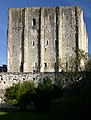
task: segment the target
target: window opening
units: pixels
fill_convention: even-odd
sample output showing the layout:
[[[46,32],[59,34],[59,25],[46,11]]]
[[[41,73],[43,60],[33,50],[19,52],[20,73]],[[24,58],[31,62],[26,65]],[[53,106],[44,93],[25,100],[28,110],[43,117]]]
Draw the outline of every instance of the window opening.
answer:
[[[47,41],[47,46],[48,44],[48,39]]]
[[[35,70],[33,70],[33,73],[35,73]]]
[[[32,43],[33,47],[35,43],[34,42],[33,40]]]
[[[5,82],[4,83],[5,85]]]
[[[35,78],[32,79],[35,80]]]
[[[13,52],[14,50],[14,44],[13,46]]]
[[[36,19],[33,18],[32,25],[32,26],[36,26]]]
[[[44,67],[46,68],[47,67],[47,63],[44,63]]]

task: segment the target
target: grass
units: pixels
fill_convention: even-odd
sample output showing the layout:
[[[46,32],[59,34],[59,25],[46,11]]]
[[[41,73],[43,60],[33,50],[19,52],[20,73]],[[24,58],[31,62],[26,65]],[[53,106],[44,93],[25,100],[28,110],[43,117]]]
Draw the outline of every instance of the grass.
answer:
[[[13,111],[7,111],[5,112],[0,110],[0,120],[54,120],[53,117],[48,114],[39,113],[35,112],[27,112]]]

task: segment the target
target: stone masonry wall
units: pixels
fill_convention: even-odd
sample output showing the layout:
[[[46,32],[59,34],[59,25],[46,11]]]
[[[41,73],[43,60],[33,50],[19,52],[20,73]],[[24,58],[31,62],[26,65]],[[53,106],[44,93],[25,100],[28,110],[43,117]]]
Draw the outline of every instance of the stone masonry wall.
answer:
[[[74,52],[73,54],[73,48],[77,47],[76,46],[76,37],[75,36],[77,31],[76,30],[76,26],[77,28],[76,23],[75,8],[76,7],[63,7],[65,8],[61,8],[60,11],[62,12],[61,16],[61,20],[59,21],[62,21],[62,25],[60,26],[62,26],[60,32],[62,36],[62,43],[61,47],[62,47],[60,52],[60,47],[59,49],[60,55],[63,57],[60,57],[62,62],[62,63],[66,63],[66,61],[70,58],[68,57],[73,56]],[[59,46],[61,44],[60,42]]]
[[[7,57],[8,63],[8,72],[55,72],[54,67],[55,63],[58,64],[60,60],[62,62],[61,63],[65,65],[69,58],[75,55],[73,48],[77,47],[85,51],[86,52],[88,52],[88,40],[86,31],[86,27],[84,23],[83,17],[83,13],[80,7],[69,7],[63,7],[59,6],[57,7],[38,7],[19,9],[9,9],[9,13],[8,32],[8,59]],[[62,69],[58,70],[61,71],[61,70]]]
[[[48,76],[53,80],[54,80],[55,74],[53,73],[34,73],[36,74],[32,73],[9,73],[5,72],[7,73],[3,72],[1,73],[0,74],[0,103],[3,102],[5,91],[5,89],[11,86],[20,82],[20,83],[26,81],[34,82],[36,85],[42,80],[43,80],[44,77]]]
[[[48,7],[48,8],[45,7],[41,10],[42,12],[41,16],[43,21],[45,22],[42,23],[41,21],[43,31],[40,32],[42,32],[42,36],[44,36],[43,40],[41,37],[41,48],[42,46],[41,51],[41,59],[42,57],[41,62],[41,68],[44,68],[40,70],[42,71],[40,72],[54,72],[54,69],[52,67],[52,61],[53,63],[56,59],[56,47],[55,49],[56,45],[55,47],[56,35],[56,12],[55,8]],[[43,54],[43,58],[42,56]]]
[[[25,29],[27,29],[27,34],[26,32],[27,36],[26,34],[27,38],[27,41],[25,41],[27,45],[26,47],[25,45],[25,48],[27,52],[25,53],[26,59],[25,61],[24,61],[27,67],[25,67],[24,72],[33,72],[33,70],[37,71],[38,73],[39,63],[39,58],[40,60],[39,55],[39,45],[40,47],[39,42],[39,24],[40,26],[39,21],[39,8],[35,7],[37,8],[33,8],[29,9],[27,8],[25,12],[27,11],[26,20],[27,18],[27,26],[26,24]]]
[[[3,72],[5,73],[0,73],[0,90],[2,90],[6,89],[6,88],[11,86],[17,83],[18,82],[28,81],[33,82],[37,84],[40,80],[41,79],[42,79],[47,76],[50,76],[50,78],[54,78],[54,73],[11,73]]]
[[[24,33],[23,34],[24,30],[24,18],[23,9],[13,9],[11,10],[10,8],[9,13],[9,17],[8,32],[8,40],[9,38],[8,45],[8,71],[15,72],[20,72],[22,68],[23,58],[23,45],[24,47],[23,43],[23,39]]]

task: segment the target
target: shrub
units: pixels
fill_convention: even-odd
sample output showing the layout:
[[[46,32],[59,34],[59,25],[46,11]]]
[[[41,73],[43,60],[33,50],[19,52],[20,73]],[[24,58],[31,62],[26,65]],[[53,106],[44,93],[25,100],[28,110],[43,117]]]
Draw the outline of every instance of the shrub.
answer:
[[[35,87],[34,83],[26,82],[28,81],[20,83],[19,83],[7,89],[6,88],[6,92],[5,96],[6,98],[6,102],[8,102],[8,103],[20,108],[24,110],[28,107],[27,106],[31,104],[32,102],[34,106],[35,104],[35,106],[39,111],[48,112],[50,108],[50,101],[53,99],[60,98],[62,96],[62,92],[61,88],[60,88],[56,85],[52,84],[52,80],[48,77],[47,77],[43,79],[44,80],[40,82],[36,88]]]
[[[84,93],[84,94],[81,95],[80,93],[80,96],[77,96],[75,95],[62,97],[61,99],[52,100],[51,103],[51,109],[50,111],[52,114],[53,115],[58,119],[64,119],[62,120],[66,119],[71,120],[71,119],[78,120],[84,119],[88,120],[89,117],[91,120],[90,110],[91,112],[91,94],[88,95]]]
[[[48,112],[50,109],[50,101],[53,99],[60,98],[62,96],[62,92],[61,88],[60,88],[56,85],[52,84],[52,80],[48,77],[44,78],[42,82],[39,83],[37,88],[36,89],[36,93],[34,101],[34,103],[37,109],[43,112],[44,110],[44,112]]]
[[[34,83],[33,83],[26,81],[22,83],[19,83],[7,89],[6,90],[5,98],[7,99],[5,99],[7,103],[12,104],[12,105],[20,107],[22,109],[26,109],[27,105],[29,104],[33,101],[33,97],[32,99],[34,92],[35,94],[35,88]]]
[[[36,89],[36,95],[34,101],[34,103],[37,109],[41,111],[48,111],[49,109],[50,104],[51,94],[53,89],[52,80],[49,78],[47,77],[42,80],[44,81],[39,83],[37,88]]]
[[[7,103],[8,101],[8,103],[13,105],[17,104],[21,94],[21,90],[20,92],[21,88],[21,84],[19,83],[15,85],[10,87],[11,88],[7,88],[6,90],[5,99]]]

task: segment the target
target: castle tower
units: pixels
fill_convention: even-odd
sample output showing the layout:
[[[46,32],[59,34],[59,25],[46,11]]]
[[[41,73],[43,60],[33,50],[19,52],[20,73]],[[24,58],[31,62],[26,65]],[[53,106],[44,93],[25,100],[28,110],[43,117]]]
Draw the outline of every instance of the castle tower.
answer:
[[[86,31],[86,27],[83,18],[83,12],[80,7],[41,7],[43,8],[37,7],[32,7],[34,8],[14,9],[9,9],[8,26],[8,59],[7,57],[8,63],[8,72],[54,72],[54,67],[56,63],[58,71],[61,71],[58,64],[61,59],[61,62],[65,64],[68,58],[74,54],[73,48],[78,47],[78,48],[83,50],[88,53],[88,40]]]

